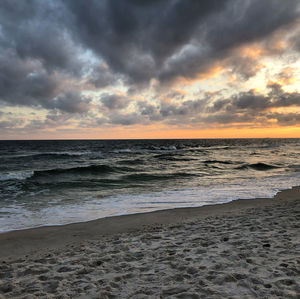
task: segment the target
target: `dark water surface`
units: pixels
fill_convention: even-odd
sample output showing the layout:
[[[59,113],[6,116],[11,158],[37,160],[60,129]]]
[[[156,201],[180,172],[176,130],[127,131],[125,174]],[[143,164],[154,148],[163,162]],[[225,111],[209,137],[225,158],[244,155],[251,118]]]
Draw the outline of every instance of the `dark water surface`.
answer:
[[[4,231],[44,225],[59,224],[89,220],[101,217],[178,207],[187,207],[226,202],[240,198],[271,197],[279,190],[300,184],[300,139],[212,139],[205,140],[121,140],[15,141],[0,141],[0,231]]]

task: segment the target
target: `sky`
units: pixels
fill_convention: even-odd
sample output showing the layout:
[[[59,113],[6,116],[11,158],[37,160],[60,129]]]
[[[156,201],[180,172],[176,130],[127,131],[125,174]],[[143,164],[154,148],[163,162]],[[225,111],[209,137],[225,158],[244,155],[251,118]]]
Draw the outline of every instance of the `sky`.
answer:
[[[74,139],[199,138],[300,137],[300,0],[294,0],[124,0],[0,0],[0,139]]]

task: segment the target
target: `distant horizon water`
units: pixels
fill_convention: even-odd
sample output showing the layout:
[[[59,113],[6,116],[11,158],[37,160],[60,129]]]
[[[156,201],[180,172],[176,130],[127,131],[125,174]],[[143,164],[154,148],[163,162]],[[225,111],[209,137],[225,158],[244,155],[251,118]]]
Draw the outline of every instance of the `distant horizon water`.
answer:
[[[87,221],[104,217],[183,207],[195,207],[210,204],[218,204],[240,199],[263,197],[272,197],[280,190],[287,189],[300,184],[300,138],[216,138],[204,139],[122,139],[40,140],[0,140],[0,232],[43,226],[64,224]]]
[[[204,138],[200,137],[190,138],[184,138],[177,137],[179,138],[58,138],[52,139],[48,138],[38,139],[0,139],[0,143],[2,141],[132,141],[149,141],[162,140],[166,141],[187,140],[238,140],[242,139],[243,140],[247,139],[248,140],[250,139],[254,140],[269,139],[300,139],[300,137],[218,137]]]

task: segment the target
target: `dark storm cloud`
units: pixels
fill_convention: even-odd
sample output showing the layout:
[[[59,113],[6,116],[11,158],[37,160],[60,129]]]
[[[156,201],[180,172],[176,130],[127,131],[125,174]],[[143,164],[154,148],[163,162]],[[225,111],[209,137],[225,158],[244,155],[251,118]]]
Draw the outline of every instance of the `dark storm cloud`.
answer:
[[[61,29],[53,26],[52,24],[37,24],[33,23],[24,28],[20,29],[18,33],[16,51],[21,58],[32,58],[40,60],[47,69],[59,68],[62,70],[74,71],[76,73],[80,71],[80,62],[76,58],[79,54],[68,36],[61,33]]]
[[[47,1],[29,0],[2,0],[0,4],[0,102],[4,104],[33,106],[70,113],[85,113],[93,107],[90,100],[82,95],[79,84],[86,81],[95,89],[104,88],[118,82],[137,91],[140,86],[146,86],[154,78],[162,83],[171,81],[179,76],[190,78],[199,73],[204,73],[219,60],[225,59],[235,73],[239,73],[246,79],[257,73],[253,61],[242,57],[232,57],[236,48],[250,42],[264,40],[278,29],[294,23],[299,15],[299,0],[285,0],[283,5],[282,0],[225,0],[221,1],[215,0],[206,1],[192,0],[139,1],[135,0],[76,0],[51,0]],[[129,103],[127,99],[107,95],[100,100],[112,123],[129,124],[140,122],[141,114],[149,120],[178,117],[183,118],[209,108],[202,101],[186,102],[179,104],[162,102],[159,107],[143,103],[135,106],[137,111],[130,114],[110,115],[110,110],[125,109]],[[269,101],[270,95],[262,100],[251,94],[243,94],[237,98],[217,103],[210,109],[220,109],[226,106],[227,110],[247,109],[258,110],[260,105],[265,105],[264,109],[282,103],[293,103],[298,100],[291,97],[283,99],[278,95]],[[297,48],[298,40],[293,47]]]
[[[66,1],[68,6],[73,15],[74,22],[71,30],[78,40],[97,54],[105,59],[110,66],[116,71],[126,75],[136,83],[144,82],[152,78],[159,78],[163,80],[168,80],[178,76],[192,77],[195,73],[203,71],[215,60],[226,57],[231,49],[246,43],[262,39],[282,26],[292,23],[298,15],[297,8],[298,0],[287,0],[283,6],[281,0],[250,1],[231,0],[217,1],[198,1],[194,0],[176,1],[133,1],[115,0],[113,1]],[[248,72],[248,76],[253,74]]]
[[[221,49],[226,49],[243,43],[261,39],[282,26],[289,24],[297,17],[299,12],[297,8],[300,2],[296,0],[286,1],[284,3],[280,0],[261,1],[255,0],[248,1],[242,0],[236,0],[231,3],[223,13],[218,15],[218,24],[209,28],[207,32],[207,40],[214,48]]]
[[[145,3],[136,1],[131,1],[116,0],[112,1],[67,1],[75,20],[73,32],[76,37],[88,47],[92,49],[97,54],[105,58],[111,67],[116,71],[127,75],[136,82],[148,80],[159,72],[160,64],[190,40],[197,25],[201,19],[206,17],[211,14],[222,9],[227,1],[198,1],[194,0],[176,1],[154,1]]]
[[[229,57],[232,59],[227,60],[228,66],[232,65],[236,72],[241,71],[242,76],[248,78],[256,73],[252,65],[247,72],[246,68],[249,62],[235,53],[233,59],[231,51],[237,47],[256,41],[260,41],[266,38],[276,30],[286,25],[291,24],[299,17],[298,1],[291,0],[282,5],[282,1],[278,0],[262,1],[242,1],[237,0],[228,2],[224,10],[211,15],[208,19],[203,20],[198,27],[193,37],[190,48],[186,48],[181,54],[174,58],[167,61],[166,67],[160,73],[161,80],[169,80],[177,76],[192,77],[198,73],[205,73],[209,67],[215,62]]]
[[[71,113],[78,113],[85,112],[88,106],[87,100],[82,98],[80,94],[74,90],[70,93],[68,89],[72,86],[66,87],[64,83],[67,76],[70,78],[77,78],[84,68],[79,57],[80,51],[79,47],[74,44],[63,21],[62,15],[65,11],[63,6],[57,1],[50,1],[44,2],[32,0],[22,1],[8,0],[10,1],[3,0],[0,5],[0,101],[3,105],[7,104],[12,105],[20,105],[40,108],[53,109],[57,109]]]
[[[72,91],[63,90],[61,94],[62,85],[64,78],[55,73],[50,73],[45,70],[39,61],[34,61],[25,59],[21,59],[14,55],[8,54],[0,56],[0,68],[1,72],[0,83],[0,103],[4,104],[27,106],[50,109],[57,109],[71,113],[79,113],[86,112],[90,106],[90,100],[80,95],[76,90]]]
[[[41,105],[56,95],[59,84],[59,81],[54,74],[50,74],[46,72],[38,61],[32,61],[19,58],[18,56],[7,52],[2,52],[0,58],[0,100],[15,105],[23,105],[34,106]]]
[[[0,46],[14,52],[22,59],[30,58],[39,60],[48,69],[59,68],[62,70],[67,69],[74,71],[79,71],[81,66],[78,57],[79,51],[68,34],[65,21],[62,14],[67,12],[59,1],[41,1],[29,0],[25,1],[7,0],[1,1],[0,17],[1,31],[4,37]]]

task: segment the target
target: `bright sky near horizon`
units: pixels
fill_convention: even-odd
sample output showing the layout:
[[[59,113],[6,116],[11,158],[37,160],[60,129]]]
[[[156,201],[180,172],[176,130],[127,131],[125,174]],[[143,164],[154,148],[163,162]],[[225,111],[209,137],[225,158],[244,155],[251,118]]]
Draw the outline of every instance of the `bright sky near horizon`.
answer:
[[[205,1],[191,0],[79,0],[75,1],[69,0],[1,0],[0,5],[0,139],[30,139],[183,138],[285,137],[300,137],[300,0],[209,0]]]

